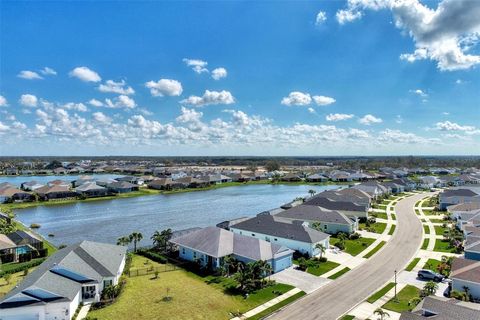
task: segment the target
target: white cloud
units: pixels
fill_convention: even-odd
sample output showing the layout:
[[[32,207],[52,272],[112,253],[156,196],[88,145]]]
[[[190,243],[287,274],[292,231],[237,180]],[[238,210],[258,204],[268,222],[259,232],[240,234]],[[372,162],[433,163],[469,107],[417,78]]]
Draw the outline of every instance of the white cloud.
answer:
[[[153,81],[149,81],[144,85],[150,89],[150,93],[154,96],[179,96],[182,94],[183,90],[181,83],[179,81],[171,79],[161,79],[157,82]]]
[[[126,82],[123,80],[119,81],[121,82],[116,82],[112,80],[107,80],[104,84],[100,84],[98,88],[99,91],[107,93],[115,93],[119,94],[126,95],[134,94],[135,92],[133,88],[129,86],[127,86]]]
[[[87,112],[88,110],[88,108],[82,103],[76,103],[70,102],[60,106],[62,108],[68,110],[72,110],[82,112]]]
[[[453,122],[447,121],[443,122],[437,122],[435,127],[436,127],[437,130],[444,131],[474,131],[477,129],[473,126],[463,126]]]
[[[448,112],[442,112],[442,116],[443,115],[447,116],[451,114]]]
[[[227,77],[227,70],[225,68],[221,67],[219,68],[215,68],[217,69],[212,70],[211,75],[214,80],[219,80],[219,79]]]
[[[103,102],[100,101],[96,99],[92,99],[88,101],[88,105],[89,104],[96,107],[100,107],[104,106]]]
[[[398,124],[402,124],[403,122],[404,121],[402,116],[400,115],[396,115],[395,120],[396,123]]]
[[[282,98],[281,103],[281,104],[289,106],[295,105],[296,106],[300,106],[309,105],[312,101],[310,94],[297,91],[293,91],[286,97]]]
[[[441,0],[436,9],[432,9],[423,4],[418,0],[348,0],[347,8],[337,12],[337,20],[342,24],[362,17],[362,11],[388,9],[392,11],[396,27],[408,33],[415,43],[415,50],[411,53],[403,53],[400,58],[409,62],[428,59],[436,62],[438,68],[442,71],[448,71],[468,69],[480,63],[480,55],[470,54],[471,48],[480,42],[480,1],[456,0]]]
[[[101,78],[98,73],[92,70],[87,67],[81,66],[83,67],[77,67],[72,70],[69,74],[70,77],[75,77],[85,82],[97,82],[101,81]]]
[[[416,89],[414,90],[410,90],[410,92],[415,94],[423,98],[427,98],[428,96],[428,94],[424,91],[420,89]]]
[[[315,25],[318,26],[323,24],[327,19],[327,17],[326,12],[322,11],[319,11],[316,17]]]
[[[120,95],[112,101],[111,99],[105,99],[105,106],[109,108],[113,108],[117,109],[120,108],[131,109],[136,107],[136,102],[131,98],[125,95]]]
[[[360,118],[358,122],[364,125],[369,125],[383,122],[384,121],[380,118],[378,118],[370,114],[368,114],[361,118]]]
[[[0,95],[0,107],[4,107],[8,105],[7,99],[4,96]]]
[[[207,62],[199,59],[190,59],[184,58],[183,61],[186,65],[192,68],[192,70],[199,74],[206,72],[208,73],[208,69],[205,67],[209,64]]]
[[[352,114],[342,114],[336,113],[334,114],[330,114],[326,116],[326,120],[329,121],[338,121],[347,120],[352,118],[355,116]]]
[[[324,96],[319,95],[321,96],[314,96],[312,97],[316,104],[320,106],[324,106],[332,104],[336,102],[335,98]]]
[[[104,114],[105,113],[100,112],[96,112],[92,114],[94,120],[101,123],[109,123],[113,120]]]
[[[214,105],[223,104],[227,105],[235,103],[235,99],[232,94],[228,91],[223,90],[219,92],[215,91],[206,90],[202,97],[196,96],[190,96],[186,99],[180,101],[180,103],[188,105],[196,106],[201,107],[199,106]]]
[[[4,133],[10,130],[10,127],[9,126],[5,124],[0,121],[0,134]]]
[[[41,73],[44,75],[57,75],[57,72],[53,69],[48,67],[44,67],[44,68],[40,70],[40,74]]]
[[[27,107],[37,107],[38,102],[38,98],[34,95],[30,94],[24,94],[20,96],[19,102],[20,104]]]
[[[17,76],[17,77],[29,80],[36,80],[43,79],[37,72],[26,70],[22,70],[24,71],[20,71],[20,72]]]
[[[310,107],[307,109],[309,113],[315,114],[316,112],[314,108]]]

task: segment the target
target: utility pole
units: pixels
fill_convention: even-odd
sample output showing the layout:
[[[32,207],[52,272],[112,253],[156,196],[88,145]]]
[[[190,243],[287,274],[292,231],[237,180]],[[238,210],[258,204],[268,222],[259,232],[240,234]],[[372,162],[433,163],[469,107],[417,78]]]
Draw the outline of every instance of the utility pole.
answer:
[[[395,270],[394,273],[394,278],[395,288],[394,293],[395,291],[394,296],[394,300],[397,301],[397,270]]]

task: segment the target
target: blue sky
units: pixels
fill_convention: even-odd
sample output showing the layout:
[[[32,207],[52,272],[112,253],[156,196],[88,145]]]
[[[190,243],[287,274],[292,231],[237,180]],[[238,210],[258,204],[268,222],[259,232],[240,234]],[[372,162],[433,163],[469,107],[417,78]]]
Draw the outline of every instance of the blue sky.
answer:
[[[356,155],[421,154],[477,154],[480,149],[480,52],[478,44],[480,36],[480,1],[352,0],[309,2],[106,2],[0,2],[0,96],[0,153],[6,155]],[[456,26],[455,21],[468,21]]]

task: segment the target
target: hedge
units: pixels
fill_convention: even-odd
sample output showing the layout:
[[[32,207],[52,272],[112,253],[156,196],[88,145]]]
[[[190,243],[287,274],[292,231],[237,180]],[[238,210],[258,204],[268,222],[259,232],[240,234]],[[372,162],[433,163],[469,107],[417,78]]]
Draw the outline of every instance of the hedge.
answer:
[[[152,260],[159,263],[164,264],[168,263],[168,259],[162,255],[151,251],[143,250],[139,250],[135,253],[142,256],[143,256]]]
[[[28,261],[30,262],[19,263],[18,265],[12,264],[14,265],[9,266],[8,270],[4,271],[0,271],[0,276],[2,276],[5,274],[11,274],[23,271],[39,265],[45,261],[47,259],[43,258],[39,258],[39,259]]]

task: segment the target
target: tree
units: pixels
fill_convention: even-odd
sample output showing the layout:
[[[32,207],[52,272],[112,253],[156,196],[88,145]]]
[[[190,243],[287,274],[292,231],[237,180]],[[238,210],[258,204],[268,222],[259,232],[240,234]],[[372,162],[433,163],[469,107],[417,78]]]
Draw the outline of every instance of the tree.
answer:
[[[16,228],[14,224],[10,223],[8,223],[6,219],[0,219],[0,234],[8,234],[13,232],[16,231]]]
[[[411,308],[409,309],[412,309],[418,305],[421,301],[421,298],[417,297],[413,297],[415,298],[410,299],[408,303],[408,304]]]
[[[120,288],[118,285],[114,286],[115,285],[110,285],[106,287],[105,287],[102,292],[102,295],[104,299],[113,299],[117,297],[120,292]]]
[[[169,241],[171,238],[173,233],[171,229],[169,228],[159,232],[160,231],[155,231],[153,235],[152,234],[151,239],[153,242],[154,246],[158,249],[163,250],[163,252],[166,252],[169,247]]]
[[[438,289],[438,285],[436,282],[432,281],[428,281],[424,286],[423,288],[423,292],[424,292],[428,295],[434,295]]]
[[[308,192],[312,198],[316,193],[316,191],[312,189],[311,188]]]
[[[317,243],[315,246],[315,249],[318,249],[320,253],[320,259],[322,259],[322,257],[326,250],[325,246],[321,243]]]
[[[378,318],[376,319],[383,320],[390,317],[390,316],[387,312],[380,308],[377,308],[374,312],[375,315],[378,315]]]
[[[130,241],[134,243],[134,252],[138,251],[136,250],[137,246],[137,242],[141,241],[143,239],[143,235],[139,232],[132,232],[129,236]]]
[[[306,271],[308,267],[308,263],[307,261],[304,257],[300,257],[298,260],[298,269],[304,271]]]
[[[265,169],[269,172],[276,171],[280,170],[280,164],[275,160],[269,160],[271,161],[267,161],[265,165]]]
[[[222,261],[223,265],[222,265],[224,273],[227,276],[229,276],[231,272],[235,273],[238,271],[239,265],[239,261],[231,255],[228,255],[224,257]]]
[[[132,241],[129,236],[124,236],[117,239],[117,245],[124,246],[125,246],[129,245]]]

